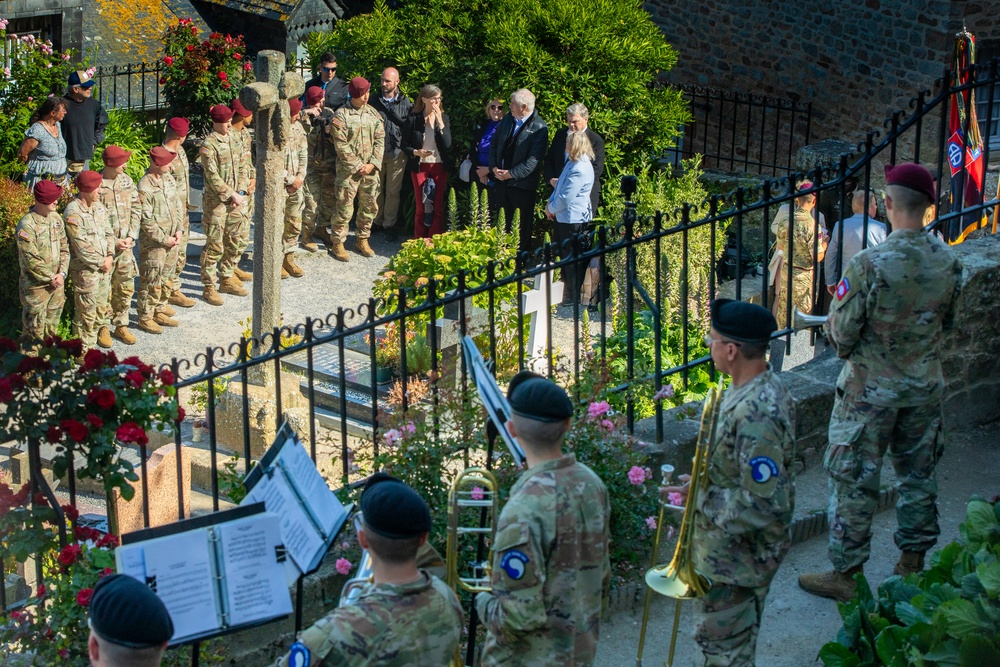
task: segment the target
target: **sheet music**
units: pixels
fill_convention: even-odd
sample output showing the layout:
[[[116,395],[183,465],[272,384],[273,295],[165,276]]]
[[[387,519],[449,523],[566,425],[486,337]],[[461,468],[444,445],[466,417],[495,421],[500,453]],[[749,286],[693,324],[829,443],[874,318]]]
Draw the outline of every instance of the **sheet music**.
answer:
[[[304,503],[308,503],[326,538],[332,533],[339,517],[346,510],[329,488],[303,445],[291,438],[282,448],[277,462],[284,467],[291,477],[292,482],[297,486]]]
[[[174,624],[173,642],[187,637],[207,633],[220,627],[220,609],[216,599],[216,588],[214,566],[214,555],[209,530],[200,529],[148,541],[135,545],[143,550],[147,580],[155,577],[155,591],[166,607]]]
[[[280,520],[280,535],[286,549],[300,571],[307,571],[316,554],[324,548],[324,543],[316,532],[311,521],[283,476],[275,470],[270,477],[265,473],[258,483],[251,489],[241,505],[264,501],[267,512],[277,515]]]
[[[282,545],[279,517],[269,513],[219,525],[216,529],[220,542],[220,549],[226,575],[225,586],[226,607],[228,611],[228,625],[234,626],[292,613],[292,605],[288,587],[285,582],[284,549]]]
[[[523,450],[518,441],[508,430],[506,424],[512,413],[507,397],[500,391],[495,379],[489,371],[481,354],[473,339],[469,336],[465,336],[462,341],[463,352],[467,366],[481,400],[490,418],[508,449],[517,468],[522,468],[526,460]]]

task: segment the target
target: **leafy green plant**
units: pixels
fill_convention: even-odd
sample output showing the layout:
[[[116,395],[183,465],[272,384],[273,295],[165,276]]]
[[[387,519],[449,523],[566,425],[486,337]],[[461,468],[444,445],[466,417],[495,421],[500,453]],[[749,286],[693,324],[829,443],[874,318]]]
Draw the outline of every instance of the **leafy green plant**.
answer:
[[[108,109],[109,123],[105,130],[105,139],[96,149],[90,164],[91,169],[100,172],[104,167],[102,154],[105,147],[112,145],[116,145],[132,153],[126,166],[126,173],[137,183],[144,175],[149,166],[150,160],[149,149],[158,144],[153,135],[153,126],[146,123],[133,111],[120,109]]]
[[[218,472],[218,485],[220,495],[226,497],[233,503],[239,505],[248,493],[245,483],[246,471],[252,469],[256,462],[252,461],[241,472],[241,457],[237,454],[233,454],[231,458],[223,463],[222,467]]]
[[[825,644],[818,655],[826,667],[850,667],[948,665],[971,667],[1000,664],[1000,501],[989,502],[974,498],[969,502],[965,520],[960,527],[960,538],[931,555],[929,570],[906,577],[892,576],[879,586],[877,597],[872,596],[867,581],[859,574],[858,597],[837,607],[844,622],[836,641]]]
[[[208,403],[208,382],[205,381],[191,385],[190,399],[191,405],[199,414],[206,414]],[[226,377],[217,377],[213,379],[213,384],[215,404],[217,405],[221,395],[228,389],[229,381]]]
[[[16,226],[34,203],[33,195],[21,182],[0,177],[0,335],[12,337],[19,333],[21,325],[21,310],[18,291],[19,269],[18,251],[15,236]]]

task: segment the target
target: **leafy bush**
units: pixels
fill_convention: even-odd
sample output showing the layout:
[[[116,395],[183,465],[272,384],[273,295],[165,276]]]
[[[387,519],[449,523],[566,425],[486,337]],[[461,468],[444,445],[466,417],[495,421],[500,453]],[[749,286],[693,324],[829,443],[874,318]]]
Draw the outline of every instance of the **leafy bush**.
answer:
[[[927,665],[953,665],[961,667],[981,667],[1000,664],[1000,502],[974,499],[968,503],[966,518],[960,527],[960,539],[949,544],[931,556],[929,570],[902,578],[894,575],[879,586],[877,599],[872,596],[867,581],[859,574],[858,596],[850,602],[837,605],[845,624],[834,641],[823,646],[818,656],[826,667],[851,667]]]
[[[149,150],[159,143],[154,138],[152,125],[146,124],[134,111],[119,109],[108,109],[109,123],[105,131],[105,140],[96,148],[94,156],[90,162],[92,170],[101,171],[104,167],[102,155],[106,146],[115,145],[132,152],[126,167],[126,173],[137,183],[142,178],[149,166],[150,161]]]
[[[567,105],[580,101],[589,107],[593,129],[606,138],[608,173],[633,172],[674,145],[678,130],[690,116],[679,92],[650,84],[675,64],[678,56],[638,1],[590,0],[583,12],[577,0],[552,0],[543,4],[532,0],[429,0],[389,10],[384,0],[376,0],[374,11],[337,23],[332,33],[313,33],[305,43],[315,72],[323,51],[337,52],[341,71],[349,76],[362,75],[375,82],[384,66],[396,66],[401,72],[402,90],[412,96],[424,83],[435,83],[442,87],[459,158],[470,144],[473,127],[483,116],[484,105],[491,97],[507,98],[516,88],[527,87],[538,96],[537,111],[554,129],[563,126]]]
[[[160,81],[171,115],[187,117],[190,121],[192,134],[205,134],[212,127],[207,111],[213,105],[230,103],[244,84],[252,79],[252,65],[246,58],[243,37],[212,32],[204,41],[199,38],[199,30],[190,19],[180,19],[177,24],[170,27],[163,33],[164,73]]]
[[[20,315],[21,311],[18,291],[19,271],[18,251],[15,236],[16,225],[34,204],[33,196],[23,183],[0,177],[0,336],[13,336],[21,327]]]

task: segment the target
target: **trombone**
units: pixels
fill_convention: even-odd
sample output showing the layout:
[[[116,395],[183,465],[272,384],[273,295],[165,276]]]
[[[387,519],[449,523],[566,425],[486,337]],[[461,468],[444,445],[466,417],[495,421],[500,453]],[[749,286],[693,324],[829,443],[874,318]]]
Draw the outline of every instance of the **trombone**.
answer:
[[[373,569],[371,556],[367,549],[363,549],[362,555],[356,575],[345,583],[339,600],[338,607],[354,604],[360,596],[363,587],[373,582]]]
[[[678,533],[678,540],[672,560],[666,564],[656,565],[658,548],[663,526],[665,503],[661,501],[653,552],[653,567],[646,572],[645,581],[647,585],[636,665],[642,667],[642,658],[652,596],[653,591],[677,600],[670,643],[667,665],[672,667],[680,618],[681,600],[698,598],[706,594],[711,588],[711,581],[696,569],[692,559],[694,532],[694,510],[699,494],[707,482],[708,452],[714,441],[721,401],[722,388],[717,385],[709,390],[705,400],[693,460],[687,501]]]
[[[806,329],[824,326],[827,322],[828,316],[820,316],[807,314],[798,309],[793,312],[792,325],[794,331],[801,331]]]

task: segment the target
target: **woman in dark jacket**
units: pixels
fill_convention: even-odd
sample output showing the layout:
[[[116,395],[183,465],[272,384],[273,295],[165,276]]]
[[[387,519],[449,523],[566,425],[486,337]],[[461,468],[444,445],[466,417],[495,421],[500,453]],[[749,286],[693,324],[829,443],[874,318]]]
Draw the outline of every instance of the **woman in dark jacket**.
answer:
[[[403,128],[402,149],[408,156],[408,167],[415,190],[416,210],[414,229],[414,238],[428,237],[445,232],[445,197],[447,186],[447,171],[452,143],[449,118],[443,111],[441,89],[433,85],[426,85],[421,90],[411,112],[407,117]]]
[[[488,166],[490,146],[497,127],[505,112],[504,104],[499,98],[493,98],[487,104],[485,110],[485,118],[481,118],[474,130],[472,144],[468,155],[472,165],[472,180],[479,189],[480,197],[485,190],[489,198],[489,210],[491,215],[495,214],[496,206],[492,187],[488,186],[489,172]]]

